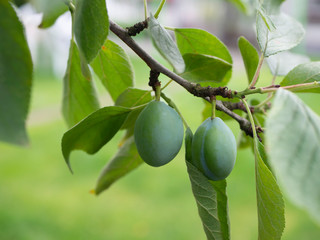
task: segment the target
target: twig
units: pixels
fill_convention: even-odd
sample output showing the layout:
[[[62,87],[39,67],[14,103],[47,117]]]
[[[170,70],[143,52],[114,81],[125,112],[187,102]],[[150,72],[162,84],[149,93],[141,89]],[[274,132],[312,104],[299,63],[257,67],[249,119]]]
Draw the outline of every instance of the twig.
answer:
[[[262,54],[259,60],[259,62],[254,76],[248,88],[250,89],[254,87],[257,82],[258,78],[260,74],[261,69],[264,59],[264,54]]]
[[[248,135],[252,137],[253,137],[253,132],[251,127],[251,123],[246,119],[242,117],[225,107],[221,100],[217,100],[216,103],[216,108],[221,111],[222,111],[234,119],[238,122],[241,130],[242,130]],[[260,130],[259,128],[259,132],[261,132]]]
[[[222,101],[223,105],[229,109],[232,110],[234,110],[238,109],[243,111],[247,113],[247,110],[245,106],[242,102],[234,102],[236,103],[226,101]],[[251,106],[250,105],[250,109],[251,113],[254,113],[255,111],[255,107]]]
[[[158,18],[159,15],[166,1],[167,0],[162,0],[154,16],[156,18]]]
[[[297,84],[293,85],[285,86],[275,85],[271,85],[266,87],[262,87],[253,89],[247,89],[243,91],[239,92],[233,93],[233,96],[239,96],[237,97],[244,96],[259,93],[261,94],[275,92],[281,87],[282,88],[293,92],[298,91],[308,90],[318,88],[320,88],[320,81],[313,81],[315,82]]]
[[[144,8],[145,20],[147,20],[148,16],[148,11],[147,0],[144,0]]]

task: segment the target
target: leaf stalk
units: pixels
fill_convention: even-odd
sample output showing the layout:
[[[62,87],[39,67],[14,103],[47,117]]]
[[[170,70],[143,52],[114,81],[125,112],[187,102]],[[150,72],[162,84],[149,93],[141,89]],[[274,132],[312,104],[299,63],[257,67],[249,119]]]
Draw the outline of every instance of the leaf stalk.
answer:
[[[155,14],[154,15],[155,18],[157,19],[166,1],[167,0],[162,0]]]
[[[248,87],[249,89],[253,88],[256,84],[259,76],[260,74],[261,68],[264,61],[264,54],[262,54],[259,60],[259,62],[254,76],[251,82]]]

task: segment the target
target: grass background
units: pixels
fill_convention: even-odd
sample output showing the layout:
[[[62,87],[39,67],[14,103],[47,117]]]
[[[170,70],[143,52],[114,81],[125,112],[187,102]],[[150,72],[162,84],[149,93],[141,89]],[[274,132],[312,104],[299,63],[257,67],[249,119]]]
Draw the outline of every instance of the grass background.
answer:
[[[31,111],[28,123],[31,144],[27,149],[0,143],[0,239],[7,240],[11,239],[18,240],[94,239],[129,240],[141,239],[154,240],[166,239],[185,240],[206,239],[197,212],[197,208],[193,198],[184,160],[184,151],[183,147],[176,160],[160,168],[154,168],[144,165],[116,183],[107,191],[97,197],[89,193],[94,186],[101,169],[117,150],[117,144],[123,133],[118,133],[115,138],[96,154],[91,156],[81,152],[72,152],[71,159],[74,175],[70,174],[61,154],[60,141],[63,134],[67,129],[60,114],[60,107],[62,96],[61,81],[54,79],[43,79],[35,78]],[[235,240],[243,240],[257,239],[257,220],[254,175],[254,158],[250,149],[239,151],[235,167],[228,180],[229,209],[231,225],[231,237]],[[286,198],[286,226],[283,239],[292,240],[320,240],[320,229],[304,211],[294,207]],[[190,95],[173,82],[164,92],[174,100],[190,125],[193,131],[201,124],[202,101]],[[133,59],[136,75],[136,85],[147,89],[148,70],[140,59]],[[246,80],[245,73],[241,70],[235,70],[230,87],[240,90]],[[320,113],[318,95],[299,95],[316,111]],[[103,105],[112,104],[99,82],[97,82]],[[236,135],[240,132],[237,124],[229,120],[228,124]],[[264,70],[260,83],[272,79],[268,71]],[[165,84],[166,79],[161,77]]]

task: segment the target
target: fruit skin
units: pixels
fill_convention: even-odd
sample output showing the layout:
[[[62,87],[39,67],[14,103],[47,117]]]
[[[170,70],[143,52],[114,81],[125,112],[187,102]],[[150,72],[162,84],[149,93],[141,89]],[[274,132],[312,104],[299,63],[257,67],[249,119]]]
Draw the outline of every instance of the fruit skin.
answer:
[[[213,119],[209,118],[204,121],[199,127],[195,133],[192,144],[192,163],[204,174],[210,179],[216,181],[224,179],[230,174],[234,166],[236,158],[237,148],[235,137],[229,127],[218,117]]]
[[[171,161],[178,153],[182,145],[184,132],[183,124],[181,118],[175,110],[164,103],[159,101],[152,101],[145,107],[136,120],[134,131],[134,138],[139,154],[144,161],[148,164],[155,167],[161,166]]]

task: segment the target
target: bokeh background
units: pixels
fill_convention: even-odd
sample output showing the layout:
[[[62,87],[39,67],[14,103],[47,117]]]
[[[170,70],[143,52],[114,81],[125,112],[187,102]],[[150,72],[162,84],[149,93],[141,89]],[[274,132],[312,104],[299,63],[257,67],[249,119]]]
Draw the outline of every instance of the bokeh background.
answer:
[[[195,201],[192,194],[184,160],[183,147],[174,161],[158,169],[143,165],[116,183],[108,190],[97,197],[89,193],[94,187],[101,170],[117,151],[123,132],[119,132],[114,139],[96,154],[91,156],[79,151],[73,152],[71,158],[74,174],[70,173],[61,154],[60,140],[67,128],[61,116],[62,80],[67,61],[71,27],[70,17],[68,13],[59,18],[52,28],[43,31],[37,28],[42,18],[29,4],[18,9],[20,18],[24,23],[35,66],[32,102],[27,124],[31,142],[30,146],[23,148],[0,143],[0,239],[7,240],[105,239],[116,240],[133,240],[137,239],[154,240],[172,239],[177,240],[200,240],[205,238]],[[256,44],[254,29],[254,16],[246,16],[228,2],[220,0],[200,1],[193,0],[175,1],[170,0],[166,5],[160,17],[161,24],[172,27],[201,27],[222,39],[228,46],[234,59],[234,69],[230,87],[239,90],[243,89],[247,82],[244,68],[237,49],[237,38],[241,35],[246,36],[252,43]],[[228,180],[229,211],[231,224],[231,238],[235,240],[246,240],[257,239],[257,222],[254,169],[254,158],[251,149],[239,150],[236,165]],[[320,1],[287,0],[283,7],[284,11],[298,18],[306,26],[306,40],[294,51],[306,53],[314,60],[320,60]],[[283,237],[288,240],[320,240],[320,225],[314,222],[305,211],[293,206],[286,197],[286,226]],[[194,132],[201,123],[203,103],[201,99],[193,97],[176,84],[172,83],[166,90],[166,94],[175,101]],[[144,17],[142,0],[107,0],[110,18],[124,26],[131,25]],[[135,71],[135,86],[147,90],[149,68],[119,41],[131,58]],[[148,33],[144,32],[135,39],[162,63],[166,64],[154,49],[148,37]],[[314,94],[298,94],[314,111],[320,114],[319,96]],[[95,82],[100,95],[100,102],[102,106],[113,104],[111,99],[99,81]],[[267,84],[272,77],[265,64],[258,84]],[[235,135],[239,134],[238,124],[232,121],[226,122],[232,129]],[[160,1],[149,1],[149,10],[154,12]],[[161,80],[165,83],[169,80],[161,75]],[[259,99],[264,96],[254,96]],[[111,39],[117,40],[110,34]]]

